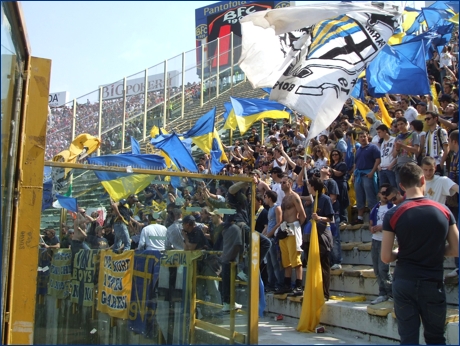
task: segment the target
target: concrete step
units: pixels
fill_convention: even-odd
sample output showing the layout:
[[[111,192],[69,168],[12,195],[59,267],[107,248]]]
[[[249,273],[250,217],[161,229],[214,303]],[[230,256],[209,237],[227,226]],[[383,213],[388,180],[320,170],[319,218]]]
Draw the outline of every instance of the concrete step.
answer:
[[[378,296],[378,284],[375,275],[371,266],[357,266],[343,265],[341,269],[331,271],[330,294],[337,296],[364,295],[367,299],[368,303],[373,300]],[[458,277],[456,278],[450,278],[445,281],[447,304],[451,307],[458,307],[459,303],[458,286]],[[445,274],[449,273],[451,271],[446,269]],[[390,268],[390,272],[392,272],[394,268]]]
[[[342,264],[361,265],[365,265],[372,266],[371,246],[371,242],[359,242],[361,241],[346,242],[342,240],[341,244],[342,252]],[[456,266],[453,257],[446,257],[444,261],[444,268],[453,270]],[[390,265],[394,266],[394,262]]]
[[[399,341],[399,336],[397,330],[397,323],[390,310],[385,316],[377,316],[368,314],[368,303],[365,302],[361,303],[329,300],[323,307],[320,319],[320,324],[336,328],[345,329],[353,333],[359,333],[364,339],[371,340],[374,338],[380,338],[391,343]],[[282,314],[283,316],[298,319],[301,313],[302,307],[301,303],[285,300],[276,299],[273,294],[266,294],[267,310],[270,313]],[[446,326],[446,332],[445,332],[447,344],[458,344],[459,340],[458,326],[458,316],[457,322],[448,322]],[[423,326],[420,333],[420,342],[423,343]],[[450,320],[455,321],[456,318],[451,316]]]

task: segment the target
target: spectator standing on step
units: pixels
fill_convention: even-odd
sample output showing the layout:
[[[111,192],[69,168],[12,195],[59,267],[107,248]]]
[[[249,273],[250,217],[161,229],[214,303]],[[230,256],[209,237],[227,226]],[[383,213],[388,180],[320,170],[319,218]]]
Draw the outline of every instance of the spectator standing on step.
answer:
[[[450,164],[447,168],[447,175],[454,183],[459,184],[459,176],[458,172],[459,166],[458,158],[459,146],[459,131],[455,130],[450,133],[449,138],[449,147],[451,150],[450,155]],[[452,196],[446,198],[446,204],[453,214],[454,216],[459,215],[459,194],[457,193]],[[455,256],[455,263],[456,269],[446,275],[446,277],[454,277],[459,275],[459,258]],[[457,220],[457,228],[458,226],[458,218]]]
[[[384,263],[396,262],[392,287],[394,304],[401,344],[419,344],[420,321],[424,328],[424,336],[426,344],[446,344],[444,334],[446,315],[446,294],[443,281],[444,269],[443,271],[444,257],[458,257],[458,250],[459,236],[455,218],[447,207],[424,197],[425,185],[425,179],[422,169],[415,163],[407,163],[399,170],[401,186],[406,193],[406,200],[398,206],[388,211],[384,218],[381,258]],[[399,248],[393,250],[395,237],[397,237]]]
[[[387,300],[392,297],[392,289],[391,285],[392,279],[389,269],[389,264],[382,262],[381,257],[381,247],[383,234],[382,231],[382,226],[384,217],[388,210],[389,210],[395,206],[392,202],[387,199],[386,192],[391,185],[389,183],[385,183],[380,186],[378,196],[380,200],[371,210],[369,228],[372,235],[372,239],[371,254],[374,272],[377,278],[379,289],[379,294],[377,298],[371,302],[371,305],[378,304]]]

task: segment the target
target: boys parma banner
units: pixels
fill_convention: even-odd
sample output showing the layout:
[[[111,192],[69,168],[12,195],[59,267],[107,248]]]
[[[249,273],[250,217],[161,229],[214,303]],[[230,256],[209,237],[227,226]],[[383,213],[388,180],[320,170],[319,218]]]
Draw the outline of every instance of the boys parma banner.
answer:
[[[99,251],[95,250],[80,250],[74,255],[73,261],[71,285],[71,294],[70,299],[72,303],[76,303],[81,306],[94,306],[94,298],[95,286],[97,282],[96,271],[98,267]]]
[[[112,317],[128,319],[128,308],[130,303],[132,286],[132,279],[134,264],[134,251],[127,251],[120,254],[116,254],[111,250],[101,250],[100,255],[99,286],[97,310],[107,314]]]

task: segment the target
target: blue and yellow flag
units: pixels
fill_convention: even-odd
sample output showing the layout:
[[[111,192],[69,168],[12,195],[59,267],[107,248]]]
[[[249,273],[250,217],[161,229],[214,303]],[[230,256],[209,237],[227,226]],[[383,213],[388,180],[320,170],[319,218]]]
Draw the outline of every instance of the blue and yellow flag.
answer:
[[[244,134],[256,121],[267,118],[276,119],[282,119],[284,118],[289,119],[289,113],[285,111],[286,107],[280,103],[275,101],[262,99],[247,99],[230,97],[233,110],[233,112],[230,112],[227,121],[233,116],[234,116],[241,134]]]
[[[191,138],[193,143],[199,147],[202,151],[206,153],[210,153],[213,149],[213,138],[215,138],[222,153],[219,161],[228,161],[223,148],[221,141],[217,132],[215,128],[215,117],[216,109],[215,107],[199,118],[195,124],[190,130],[183,134],[183,138]]]
[[[111,198],[116,201],[127,197],[131,194],[136,194],[145,189],[151,183],[152,176],[148,174],[138,174],[103,171],[93,171]],[[167,168],[163,157],[156,155],[138,155],[132,154],[130,155],[107,155],[96,157],[92,157],[88,158],[88,162],[95,165],[125,167],[131,166],[133,168],[159,170]]]

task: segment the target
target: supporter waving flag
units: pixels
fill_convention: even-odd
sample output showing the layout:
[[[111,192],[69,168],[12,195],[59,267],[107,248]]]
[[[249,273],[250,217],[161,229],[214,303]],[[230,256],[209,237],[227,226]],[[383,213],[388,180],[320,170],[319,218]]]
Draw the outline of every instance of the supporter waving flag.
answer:
[[[253,13],[241,19],[242,31],[242,54],[239,64],[254,87],[273,86],[269,99],[277,101],[311,119],[312,123],[308,138],[314,138],[336,118],[350,94],[360,74],[386,44],[393,33],[400,15],[393,11],[389,12],[370,5],[348,3],[328,4],[330,3],[277,9]]]

